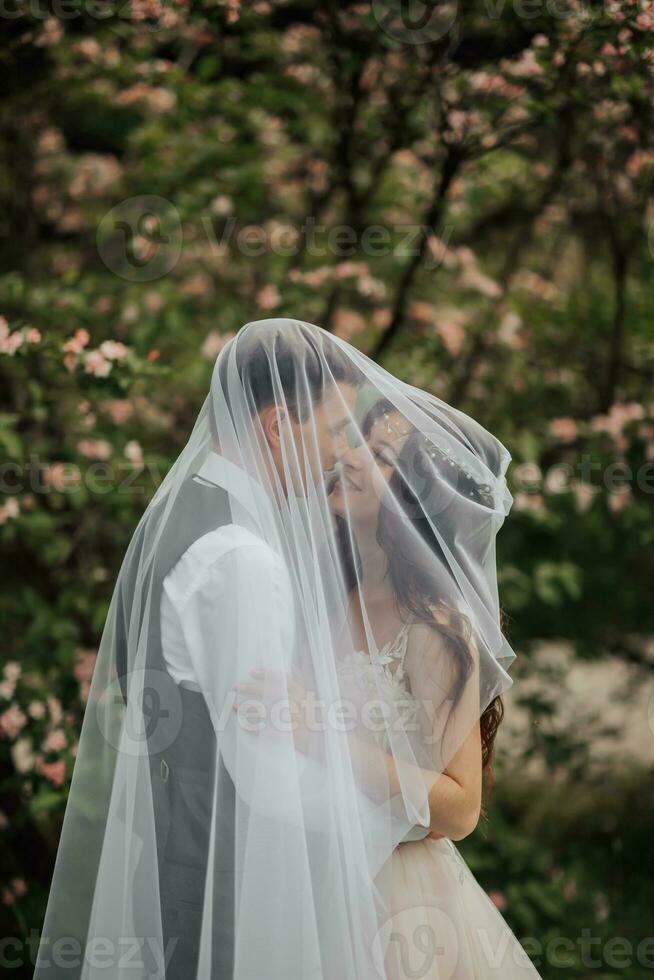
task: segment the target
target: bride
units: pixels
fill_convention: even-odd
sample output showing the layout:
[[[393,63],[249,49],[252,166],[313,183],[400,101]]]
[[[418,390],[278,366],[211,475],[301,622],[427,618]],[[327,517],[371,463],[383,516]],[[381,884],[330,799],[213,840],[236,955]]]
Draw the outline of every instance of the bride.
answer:
[[[476,669],[477,653],[464,617],[439,597],[438,581],[432,572],[434,562],[444,567],[444,549],[455,548],[456,525],[451,525],[449,539],[440,544],[423,504],[439,510],[434,467],[420,467],[421,456],[434,458],[435,449],[388,400],[380,399],[367,413],[361,424],[362,440],[341,456],[341,473],[330,494],[330,507],[338,522],[352,586],[349,596],[348,625],[364,673],[373,670],[368,639],[378,648],[388,695],[398,700],[410,696],[413,686],[424,697],[432,679],[443,689],[439,702],[456,708],[471,672]],[[389,978],[421,977],[442,980],[481,980],[495,976],[507,980],[539,976],[485,891],[481,889],[452,842],[473,832],[481,811],[482,775],[491,765],[495,738],[503,713],[501,696],[495,697],[456,750],[429,794],[430,831],[411,833],[395,848],[388,866],[379,873],[390,875],[392,895],[390,917],[385,929],[389,943],[386,964]],[[417,565],[410,534],[419,533],[431,551],[430,560]],[[467,495],[483,505],[485,488],[468,478]],[[405,475],[419,470],[426,476],[417,495]],[[369,634],[369,622],[374,622],[374,637]],[[344,534],[346,520],[353,533]]]

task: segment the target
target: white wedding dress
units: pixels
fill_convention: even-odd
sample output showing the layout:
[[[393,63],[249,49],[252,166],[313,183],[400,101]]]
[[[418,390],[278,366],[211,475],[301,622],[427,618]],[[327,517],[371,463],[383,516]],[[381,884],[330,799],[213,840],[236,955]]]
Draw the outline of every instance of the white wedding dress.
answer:
[[[390,875],[392,879],[390,916],[382,928],[387,951],[385,965],[388,980],[531,980],[540,976],[517,939],[490,898],[481,887],[450,839],[407,839],[398,845],[379,875]],[[395,639],[380,650],[376,665],[364,651],[357,651],[346,659],[360,670],[371,697],[379,698],[379,677],[391,697],[398,699],[398,710],[403,711],[411,697],[404,668],[409,629],[406,624]],[[375,739],[386,748],[387,732],[381,728],[375,731]]]

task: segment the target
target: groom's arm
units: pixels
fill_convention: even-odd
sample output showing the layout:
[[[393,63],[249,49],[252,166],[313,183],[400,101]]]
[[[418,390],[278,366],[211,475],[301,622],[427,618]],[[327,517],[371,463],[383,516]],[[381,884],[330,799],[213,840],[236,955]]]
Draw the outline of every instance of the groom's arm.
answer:
[[[208,534],[200,547],[192,549],[193,569],[187,568],[187,583],[182,595],[177,595],[175,606],[195,675],[204,695],[216,733],[218,750],[241,798],[251,806],[283,819],[302,820],[301,776],[307,761],[295,748],[293,733],[282,708],[277,716],[275,704],[269,700],[259,713],[247,719],[235,711],[235,683],[248,679],[251,670],[261,666],[286,675],[291,667],[295,631],[293,600],[289,575],[281,558],[264,540],[233,524]],[[211,545],[209,559],[207,545]]]

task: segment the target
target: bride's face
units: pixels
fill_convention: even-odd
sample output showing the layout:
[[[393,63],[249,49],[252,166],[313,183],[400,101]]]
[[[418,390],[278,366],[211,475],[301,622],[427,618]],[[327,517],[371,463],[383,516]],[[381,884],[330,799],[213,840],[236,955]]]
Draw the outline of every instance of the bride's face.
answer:
[[[392,411],[375,422],[363,442],[358,446],[349,448],[341,454],[342,474],[334,485],[329,498],[332,512],[347,518],[360,530],[370,529],[371,534],[376,530],[382,498],[395,469],[398,457],[411,429],[409,424],[401,413]]]

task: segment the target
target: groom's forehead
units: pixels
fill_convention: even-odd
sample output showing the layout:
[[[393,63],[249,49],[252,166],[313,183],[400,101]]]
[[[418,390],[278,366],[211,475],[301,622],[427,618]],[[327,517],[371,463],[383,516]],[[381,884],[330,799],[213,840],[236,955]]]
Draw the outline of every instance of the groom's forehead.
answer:
[[[330,417],[337,416],[355,420],[359,393],[357,387],[349,382],[336,381],[325,390],[321,405]]]

